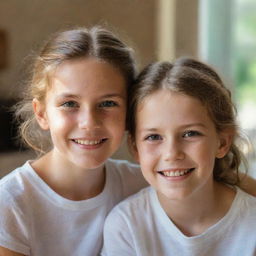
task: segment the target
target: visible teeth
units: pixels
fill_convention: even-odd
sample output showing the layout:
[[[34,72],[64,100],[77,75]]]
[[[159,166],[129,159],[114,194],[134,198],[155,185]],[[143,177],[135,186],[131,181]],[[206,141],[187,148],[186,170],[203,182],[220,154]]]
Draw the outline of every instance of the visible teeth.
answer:
[[[95,141],[91,140],[74,140],[76,143],[84,145],[96,145],[100,143],[102,141],[100,140],[93,140]]]
[[[165,176],[172,177],[176,177],[185,175],[186,174],[191,170],[193,169],[186,169],[188,170],[184,170],[178,171],[180,170],[172,171],[166,171],[160,172]]]

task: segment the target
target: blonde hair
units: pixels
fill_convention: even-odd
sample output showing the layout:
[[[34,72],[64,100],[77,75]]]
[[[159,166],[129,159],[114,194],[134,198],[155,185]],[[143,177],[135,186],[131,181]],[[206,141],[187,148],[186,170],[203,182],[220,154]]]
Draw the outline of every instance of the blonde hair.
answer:
[[[128,130],[133,141],[135,140],[136,120],[136,113],[137,107],[147,96],[160,89],[168,89],[172,91],[179,92],[185,95],[191,96],[199,100],[207,109],[218,133],[228,128],[234,131],[234,137],[228,154],[224,157],[220,159],[216,159],[213,173],[214,179],[232,185],[238,184],[239,180],[238,169],[242,160],[245,160],[243,155],[235,143],[235,138],[239,137],[238,128],[236,122],[236,110],[231,99],[231,93],[224,85],[220,77],[212,68],[205,64],[196,60],[189,58],[180,58],[172,63],[168,62],[159,62],[153,63],[146,67],[139,75],[129,93],[129,101],[127,121]]]
[[[81,28],[56,33],[48,40],[42,48],[39,54],[35,59],[32,71],[32,77],[24,96],[23,100],[17,104],[15,113],[19,123],[19,131],[24,143],[35,150],[41,152],[45,152],[48,148],[50,141],[48,132],[43,131],[38,125],[33,112],[32,101],[35,97],[38,101],[44,102],[50,81],[51,75],[58,66],[65,61],[81,58],[93,57],[111,64],[112,65],[119,70],[124,77],[127,84],[127,89],[131,85],[134,79],[136,71],[134,58],[133,57],[133,50],[125,44],[111,32],[108,30],[98,26],[95,26],[89,29]]]

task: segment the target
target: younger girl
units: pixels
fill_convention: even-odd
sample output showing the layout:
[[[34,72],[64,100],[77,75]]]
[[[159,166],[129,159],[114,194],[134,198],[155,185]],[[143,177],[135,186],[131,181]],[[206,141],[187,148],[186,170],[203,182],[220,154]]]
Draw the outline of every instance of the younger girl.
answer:
[[[21,125],[22,135],[28,145],[35,149],[46,152],[41,158],[25,163],[0,181],[0,255],[73,256],[94,256],[98,255],[102,245],[102,233],[104,220],[111,208],[119,201],[145,187],[146,183],[139,171],[137,166],[121,161],[107,160],[118,148],[123,137],[125,126],[126,103],[127,90],[132,82],[135,74],[134,62],[131,50],[115,36],[107,30],[96,27],[89,30],[83,28],[59,33],[53,36],[44,46],[34,64],[33,75],[27,95],[17,112],[24,122]],[[46,137],[50,135],[51,141],[46,149]]]
[[[241,255],[256,255],[256,199],[242,191],[236,186],[238,179],[238,169],[241,159],[241,154],[234,141],[238,134],[235,118],[234,108],[231,102],[230,92],[226,89],[218,75],[208,66],[192,59],[181,58],[173,63],[164,62],[151,64],[140,74],[131,93],[128,123],[132,146],[145,178],[152,186],[127,199],[116,207],[110,214],[105,222],[103,255],[171,256],[186,255],[194,256]]]

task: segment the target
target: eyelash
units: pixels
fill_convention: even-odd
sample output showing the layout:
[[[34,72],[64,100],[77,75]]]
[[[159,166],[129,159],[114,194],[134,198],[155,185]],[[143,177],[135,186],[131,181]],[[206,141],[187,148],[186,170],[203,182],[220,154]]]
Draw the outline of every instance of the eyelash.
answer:
[[[118,104],[116,102],[112,101],[103,101],[105,102],[101,102],[98,106],[101,108],[108,108],[118,106]],[[74,101],[68,101],[63,103],[62,102],[61,107],[68,108],[75,108],[79,107],[78,103]]]
[[[197,131],[190,130],[185,132],[182,135],[183,138],[192,138],[198,136],[202,136],[202,133],[201,133]],[[155,141],[162,140],[162,136],[158,134],[153,134],[146,136],[144,140],[149,141]]]
[[[184,138],[188,138],[197,136],[201,136],[202,134],[201,133],[197,131],[190,130],[185,132],[184,132],[182,136]]]
[[[78,107],[78,103],[74,101],[66,101],[68,102],[64,102],[62,105],[61,103],[61,107],[68,108],[77,108]]]
[[[102,102],[99,104],[99,107],[108,108],[118,106],[118,105],[115,101],[107,100]]]
[[[144,139],[150,141],[160,140],[163,138],[159,135],[157,134],[153,134],[148,136]]]

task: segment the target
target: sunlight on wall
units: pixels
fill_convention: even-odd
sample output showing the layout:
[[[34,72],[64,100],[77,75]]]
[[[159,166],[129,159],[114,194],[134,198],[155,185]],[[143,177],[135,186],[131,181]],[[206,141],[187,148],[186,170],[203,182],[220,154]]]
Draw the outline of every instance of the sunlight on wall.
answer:
[[[157,35],[158,41],[157,58],[162,61],[165,60],[170,60],[174,58],[175,56],[175,17],[176,19],[175,10],[175,5],[176,1],[174,0],[170,0],[168,1],[164,0],[160,0],[156,3],[158,4],[157,19]]]

